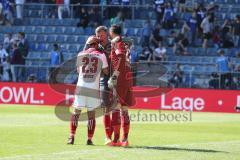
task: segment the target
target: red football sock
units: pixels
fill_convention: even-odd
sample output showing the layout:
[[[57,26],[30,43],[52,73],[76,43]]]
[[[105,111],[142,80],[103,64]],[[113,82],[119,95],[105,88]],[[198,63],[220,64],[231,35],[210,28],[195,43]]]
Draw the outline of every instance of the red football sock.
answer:
[[[91,140],[93,136],[95,131],[96,121],[95,119],[89,119],[88,122],[88,139]]]
[[[117,143],[119,141],[120,135],[120,124],[121,126],[120,111],[118,110],[113,110],[112,115],[112,126],[114,134],[114,138],[113,142]]]
[[[76,132],[76,130],[78,126],[78,120],[80,115],[78,114],[73,114],[71,115],[70,124],[70,132],[71,136],[74,136]]]
[[[130,120],[129,116],[128,111],[122,111],[121,116],[121,121],[123,122],[121,122],[123,130],[123,141],[127,140],[128,138],[129,131],[130,125]]]
[[[105,114],[103,120],[104,125],[105,129],[105,133],[107,138],[111,139],[112,133],[111,118],[109,114]]]

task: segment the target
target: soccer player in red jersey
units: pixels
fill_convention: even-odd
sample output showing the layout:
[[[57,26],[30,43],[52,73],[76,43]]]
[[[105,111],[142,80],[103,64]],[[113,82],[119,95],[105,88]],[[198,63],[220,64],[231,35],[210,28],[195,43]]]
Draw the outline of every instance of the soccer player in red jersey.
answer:
[[[111,39],[112,47],[110,56],[113,73],[109,81],[109,87],[116,91],[116,93],[118,100],[118,105],[121,111],[121,117],[120,117],[118,112],[113,110],[112,115],[112,124],[114,136],[114,138],[111,144],[111,146],[128,146],[128,136],[130,125],[130,120],[128,111],[128,107],[132,105],[132,84],[133,86],[132,74],[130,64],[128,60],[128,53],[126,48],[126,44],[123,41],[121,34],[121,27],[117,25],[112,25],[109,31],[109,32]],[[122,123],[123,135],[121,142],[119,141],[120,137],[120,129]]]

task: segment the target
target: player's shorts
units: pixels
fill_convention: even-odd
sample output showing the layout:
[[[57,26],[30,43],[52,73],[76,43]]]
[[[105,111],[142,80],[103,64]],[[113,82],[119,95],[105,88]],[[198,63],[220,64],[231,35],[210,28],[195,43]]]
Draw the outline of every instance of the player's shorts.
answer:
[[[211,33],[204,33],[203,35],[203,39],[207,39],[207,40],[211,39],[212,36]]]
[[[79,95],[75,95],[74,101],[72,105],[72,107],[76,109],[81,110],[85,108],[87,108],[88,111],[92,111],[97,108],[101,106],[101,102],[100,98],[84,96]]]

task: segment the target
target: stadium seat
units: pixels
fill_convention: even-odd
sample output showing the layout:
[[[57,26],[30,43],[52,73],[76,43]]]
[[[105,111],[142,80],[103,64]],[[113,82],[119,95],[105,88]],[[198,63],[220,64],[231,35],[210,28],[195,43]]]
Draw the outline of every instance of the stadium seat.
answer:
[[[45,41],[45,36],[43,35],[38,35],[36,39],[37,43],[44,43]]]
[[[75,31],[74,34],[77,35],[84,35],[84,29],[80,27],[76,28],[75,27]]]
[[[47,38],[46,42],[47,41],[49,43],[56,43],[56,36],[52,35],[48,35]]]
[[[129,29],[124,29],[124,34],[127,36],[135,36],[135,29],[133,28],[127,28]]]
[[[67,36],[67,43],[76,43],[77,41],[77,37],[75,36]]]
[[[45,43],[41,43],[37,45],[35,49],[37,51],[45,51],[46,50],[46,46]]]
[[[42,34],[43,32],[43,27],[34,27],[33,30],[34,33],[38,34]]]
[[[36,26],[40,26],[41,24],[41,19],[35,18],[31,19],[30,20],[30,25]]]
[[[86,35],[90,35],[94,34],[94,31],[92,27],[88,27],[84,29],[84,34]]]
[[[38,53],[40,54],[40,58],[43,59],[49,59],[50,57],[50,53],[46,52],[40,52],[42,53]]]
[[[85,44],[86,40],[86,37],[84,36],[78,36],[77,41],[78,42],[76,43]]]
[[[44,28],[44,33],[47,34],[51,34],[55,33],[55,27],[48,27],[50,26]]]
[[[69,34],[67,35],[72,34],[76,34],[74,32],[74,28],[72,27],[66,27],[64,33],[65,34]]]
[[[66,41],[66,36],[62,35],[58,35],[56,39],[56,42],[59,43],[65,43]],[[67,42],[68,42],[68,41],[67,40]]]
[[[58,34],[63,34],[64,33],[63,29],[64,28],[59,26],[55,28],[55,33]]]
[[[216,56],[217,54],[217,49],[215,48],[208,48],[207,51],[207,56]]]
[[[77,45],[69,45],[68,47],[68,51],[71,52],[77,53],[78,51]]]
[[[41,57],[40,56],[38,52],[31,52],[28,54],[28,58],[32,59],[36,59]]]

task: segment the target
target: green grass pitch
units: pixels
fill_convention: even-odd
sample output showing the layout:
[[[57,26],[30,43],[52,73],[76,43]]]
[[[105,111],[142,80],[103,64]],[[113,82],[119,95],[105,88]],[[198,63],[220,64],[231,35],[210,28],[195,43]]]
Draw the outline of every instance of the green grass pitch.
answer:
[[[187,160],[240,160],[240,114],[208,113],[192,113],[192,121],[182,122],[133,122],[131,126],[130,138],[130,148],[109,147],[103,145],[104,141],[104,132],[102,122],[102,118],[98,118],[94,140],[95,146],[85,146],[87,133],[86,122],[81,122],[79,126],[75,140],[76,144],[72,146],[66,145],[69,131],[69,122],[61,121],[55,116],[53,107],[14,105],[0,105],[0,160]],[[143,114],[157,113],[157,111],[149,111],[145,110],[140,112]],[[181,114],[181,112],[163,112],[167,114]],[[131,114],[137,114],[139,110],[130,110]]]

